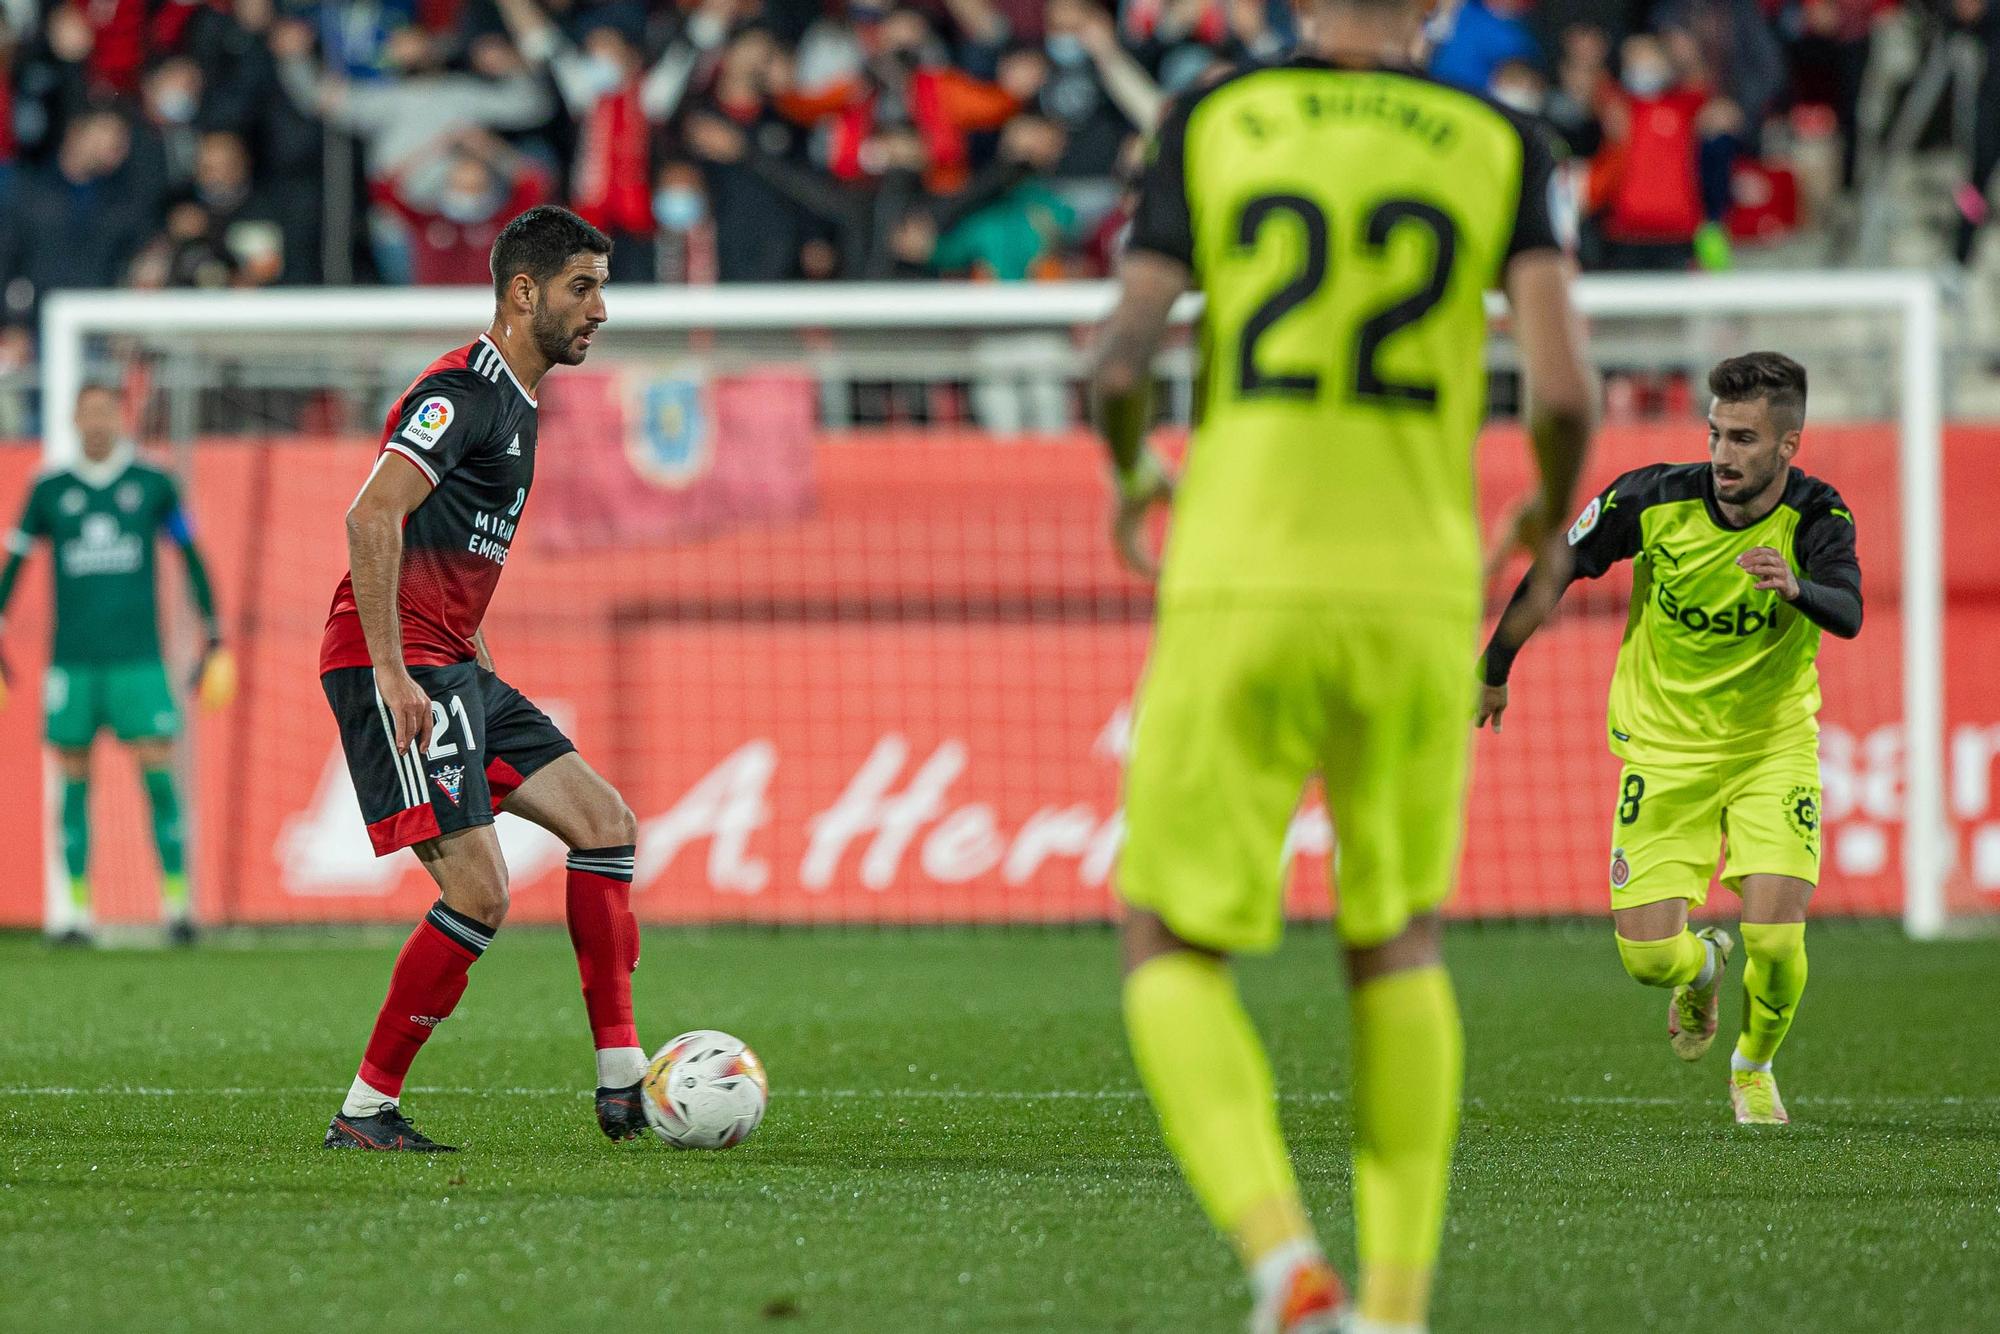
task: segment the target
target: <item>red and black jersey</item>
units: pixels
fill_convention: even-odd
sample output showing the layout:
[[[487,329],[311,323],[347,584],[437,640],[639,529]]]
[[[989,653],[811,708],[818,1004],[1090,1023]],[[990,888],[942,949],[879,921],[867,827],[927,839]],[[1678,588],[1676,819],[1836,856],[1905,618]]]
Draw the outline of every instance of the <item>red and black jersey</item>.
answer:
[[[434,490],[406,519],[398,595],[404,660],[408,666],[445,666],[475,659],[473,639],[497,584],[533,481],[538,406],[485,335],[474,343],[442,356],[406,390],[387,416],[377,466],[404,466],[385,459],[392,452],[422,471]],[[336,589],[322,643],[320,671],[372,666],[356,607],[350,571]]]

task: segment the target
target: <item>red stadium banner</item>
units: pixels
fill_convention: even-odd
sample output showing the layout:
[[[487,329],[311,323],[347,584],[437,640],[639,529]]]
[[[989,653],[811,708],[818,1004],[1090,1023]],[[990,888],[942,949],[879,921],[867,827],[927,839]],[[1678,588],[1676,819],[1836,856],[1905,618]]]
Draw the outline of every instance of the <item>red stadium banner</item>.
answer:
[[[487,628],[501,674],[547,707],[630,800],[642,827],[634,906],[650,921],[884,922],[1097,920],[1112,912],[1119,768],[1151,623],[1148,592],[1116,567],[1103,534],[1107,497],[1097,452],[1086,437],[995,440],[969,431],[851,433],[745,450],[720,419],[789,432],[802,417],[788,385],[761,385],[763,402],[719,407],[711,458],[738,457],[741,509],[687,526],[637,505],[612,548],[576,531],[594,502],[583,470],[533,498]],[[313,668],[326,604],[343,563],[341,506],[369,467],[369,441],[289,438],[198,446],[190,493],[242,666],[243,695],[229,711],[197,722],[196,892],[205,917],[237,922],[408,921],[434,894],[412,856],[371,857]],[[1619,573],[1579,590],[1521,658],[1505,734],[1478,739],[1458,913],[1491,916],[1603,912],[1616,764],[1605,751],[1602,715],[1629,579]],[[1869,609],[1862,639],[1823,649],[1826,866],[1816,911],[1873,915],[1901,910],[1899,526],[1890,431],[1859,426],[1813,428],[1801,463],[1841,488],[1857,515]],[[1960,834],[1959,907],[1983,907],[2000,891],[1999,704],[1984,688],[1985,666],[2000,657],[2000,529],[1979,518],[2000,504],[2000,470],[1984,467],[2000,431],[1958,428],[1948,441],[1950,818]],[[46,849],[37,691],[46,636],[46,581],[38,560],[8,621],[16,699],[0,716],[0,923],[40,922]],[[105,918],[150,918],[150,857],[130,768],[99,756],[97,882]],[[540,832],[503,817],[518,920],[556,921],[562,902],[562,849]],[[1698,427],[1614,427],[1603,443],[1593,483],[1644,462],[1700,455]],[[1324,915],[1331,829],[1311,798],[1294,821],[1294,913]],[[1482,452],[1488,524],[1529,482],[1519,434],[1495,429]],[[15,504],[35,463],[27,450],[0,451],[0,505]],[[551,430],[545,456],[596,449]],[[665,441],[701,486],[699,449]],[[773,460],[793,448],[790,482],[772,478]]]

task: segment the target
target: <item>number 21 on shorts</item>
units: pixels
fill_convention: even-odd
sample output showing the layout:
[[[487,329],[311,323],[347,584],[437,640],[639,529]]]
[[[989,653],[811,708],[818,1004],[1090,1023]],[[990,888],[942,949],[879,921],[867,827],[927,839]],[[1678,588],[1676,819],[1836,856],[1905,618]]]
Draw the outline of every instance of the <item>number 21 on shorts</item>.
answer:
[[[433,727],[430,739],[424,753],[427,759],[447,758],[458,754],[461,748],[458,742],[446,739],[454,716],[458,722],[466,751],[473,752],[479,748],[466,710],[459,695],[453,694],[445,701],[433,699],[431,705]]]

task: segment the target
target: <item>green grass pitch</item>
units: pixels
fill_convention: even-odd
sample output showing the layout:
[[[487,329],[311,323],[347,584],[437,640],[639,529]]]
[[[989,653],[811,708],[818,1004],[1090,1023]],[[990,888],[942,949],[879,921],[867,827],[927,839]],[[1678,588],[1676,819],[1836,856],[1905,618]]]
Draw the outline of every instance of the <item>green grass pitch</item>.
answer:
[[[1224,1331],[1239,1329],[1246,1302],[1235,1269],[1167,1160],[1123,1046],[1109,932],[649,933],[637,984],[642,1031],[653,1044],[688,1026],[720,1026],[757,1046],[775,1082],[769,1119],[744,1148],[710,1155],[601,1140],[585,1092],[592,1072],[572,961],[559,932],[505,931],[419,1064],[405,1105],[423,1127],[467,1151],[437,1158],[330,1154],[317,1147],[384,987],[394,940],[334,937],[167,953],[53,953],[30,938],[0,938],[0,1330],[381,1330]],[[1779,1069],[1795,1123],[1778,1133],[1741,1130],[1727,1119],[1724,1041],[1699,1066],[1683,1067],[1664,1042],[1664,998],[1625,981],[1603,927],[1459,929],[1448,945],[1468,1022],[1470,1078],[1436,1313],[1438,1331],[2000,1331],[2000,944],[1912,945],[1884,927],[1828,926],[1811,933],[1812,985]],[[1306,1194],[1339,1264],[1351,1273],[1345,1082],[1346,1010],[1326,932],[1299,928],[1281,955],[1244,966],[1245,991],[1271,1045]]]

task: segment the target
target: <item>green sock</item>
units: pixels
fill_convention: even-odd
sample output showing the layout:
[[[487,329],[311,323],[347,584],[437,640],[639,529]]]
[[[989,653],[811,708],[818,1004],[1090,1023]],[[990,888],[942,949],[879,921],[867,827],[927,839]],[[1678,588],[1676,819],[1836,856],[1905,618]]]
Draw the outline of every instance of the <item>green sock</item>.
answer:
[[[1744,922],[1740,927],[1747,957],[1744,976],[1746,998],[1744,1027],[1735,1050],[1744,1060],[1762,1065],[1771,1062],[1790,1028],[1807,980],[1807,959],[1803,941],[1805,923],[1768,924]]]
[[[1463,1034],[1453,991],[1444,966],[1435,965],[1388,974],[1354,988],[1350,995],[1354,1048],[1354,1197],[1361,1280],[1357,1312],[1365,1318],[1401,1328],[1421,1326],[1427,1318],[1431,1285],[1440,1247],[1450,1160],[1457,1133],[1463,1070]]]
[[[171,771],[162,768],[145,770],[143,780],[151,805],[153,833],[162,871],[161,894],[170,916],[186,916],[188,893],[184,864],[184,834],[177,788]]]
[[[61,805],[61,831],[64,859],[69,878],[72,904],[80,911],[88,911],[90,904],[90,893],[87,877],[89,850],[89,779],[66,778],[62,780]]]
[[[1124,989],[1125,1018],[1135,1061],[1158,1114],[1164,1136],[1198,1199],[1218,1230],[1233,1241],[1248,1268],[1280,1244],[1312,1237],[1280,1130],[1270,1066],[1225,963],[1193,952],[1173,952],[1148,960],[1127,977]]]

